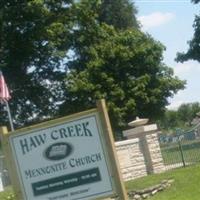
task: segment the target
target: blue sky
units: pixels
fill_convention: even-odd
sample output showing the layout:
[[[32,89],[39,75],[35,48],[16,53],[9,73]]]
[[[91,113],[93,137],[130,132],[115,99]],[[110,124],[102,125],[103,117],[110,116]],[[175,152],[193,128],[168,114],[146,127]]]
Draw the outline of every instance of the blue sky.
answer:
[[[194,31],[192,26],[193,24],[195,14],[199,14],[199,5],[192,4],[190,0],[134,0],[135,5],[138,9],[138,19],[142,25],[142,30],[149,33],[157,40],[163,43],[167,48],[164,54],[164,63],[173,68],[176,76],[187,81],[186,89],[179,92],[174,97],[169,99],[170,104],[167,108],[175,109],[183,103],[200,102],[200,92],[199,88],[200,72],[200,63],[193,61],[189,61],[182,63],[177,63],[174,61],[177,52],[185,52],[188,48],[187,41],[191,39],[193,35]]]

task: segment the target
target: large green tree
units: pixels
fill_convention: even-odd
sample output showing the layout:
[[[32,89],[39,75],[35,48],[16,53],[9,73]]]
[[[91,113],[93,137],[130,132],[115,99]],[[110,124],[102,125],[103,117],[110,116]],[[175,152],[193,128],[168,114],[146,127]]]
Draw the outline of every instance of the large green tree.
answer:
[[[22,125],[35,119],[39,120],[54,116],[58,106],[55,102],[61,102],[63,97],[62,82],[64,75],[64,69],[61,63],[66,56],[66,53],[69,48],[70,40],[69,33],[73,26],[72,21],[71,9],[73,5],[71,0],[18,0],[1,0],[0,5],[0,67],[4,74],[6,80],[11,91],[12,98],[10,102],[11,109],[14,120],[18,125]],[[6,118],[3,116],[2,120]]]
[[[81,0],[74,3],[70,0],[32,0],[28,1],[24,0],[20,1],[2,0],[0,8],[0,67],[3,72],[11,90],[12,99],[10,102],[11,108],[15,121],[18,125],[23,125],[34,120],[38,121],[47,118],[87,109],[95,106],[95,99],[104,98],[107,100],[110,115],[114,126],[117,128],[124,126],[127,121],[134,118],[136,115],[148,117],[152,119],[158,117],[162,112],[167,102],[167,98],[171,96],[180,89],[184,88],[184,82],[173,76],[173,71],[162,63],[162,54],[165,48],[157,41],[133,27],[137,27],[137,23],[129,23],[130,19],[125,17],[123,23],[127,22],[126,26],[117,25],[113,22],[109,23],[107,20],[99,17],[102,12],[102,3],[98,0]],[[67,76],[64,80],[64,78],[67,70]]]
[[[112,27],[105,24],[97,23],[98,14],[96,16],[95,7],[98,11],[98,5],[91,7],[88,0],[89,5],[79,4],[78,21],[77,28],[74,32],[74,36],[73,40],[75,56],[67,65],[70,72],[66,79],[66,86],[68,94],[66,97],[66,101],[61,108],[61,112],[75,112],[89,108],[94,107],[96,99],[105,98],[107,102],[110,115],[113,125],[117,129],[122,127],[136,116],[147,117],[154,119],[161,115],[165,107],[168,103],[167,98],[172,96],[179,90],[184,88],[184,82],[173,76],[173,70],[162,63],[164,47],[161,43],[154,40],[151,36],[147,35],[136,29],[129,29],[121,31],[116,30]],[[85,16],[90,16],[89,20]],[[89,7],[88,11],[85,7]]]
[[[15,124],[22,125],[47,118],[54,117],[60,105],[64,100],[67,91],[63,89],[64,87],[63,80],[66,72],[65,65],[71,58],[71,54],[79,55],[78,51],[82,51],[82,49],[77,50],[73,43],[73,38],[78,37],[76,29],[87,28],[83,23],[89,23],[93,14],[97,16],[96,20],[110,24],[119,29],[136,26],[136,19],[134,13],[136,10],[132,4],[125,0],[120,0],[115,2],[92,0],[88,1],[84,0],[81,1],[85,8],[88,12],[84,15],[78,17],[79,9],[76,5],[80,1],[66,0],[20,0],[2,0],[0,3],[0,68],[3,72],[11,92],[12,99],[10,101],[11,110]],[[1,121],[5,121],[7,113],[2,111],[3,106],[0,107],[1,115]],[[67,54],[68,50],[73,53]],[[95,13],[92,11],[94,6]],[[98,12],[96,7],[98,4]]]
[[[194,28],[194,34],[192,40],[191,40],[188,42],[189,46],[189,48],[187,52],[183,53],[178,53],[177,56],[177,61],[183,62],[191,59],[200,62],[200,15],[196,15],[195,18],[193,26]],[[200,0],[193,0],[191,1],[197,4],[200,2]]]

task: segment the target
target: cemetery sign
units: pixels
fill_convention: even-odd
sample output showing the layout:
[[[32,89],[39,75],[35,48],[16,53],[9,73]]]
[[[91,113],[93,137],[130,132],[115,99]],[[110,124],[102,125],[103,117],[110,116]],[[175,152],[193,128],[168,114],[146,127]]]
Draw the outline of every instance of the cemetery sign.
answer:
[[[10,169],[15,191],[18,198],[25,200],[62,200],[66,199],[71,200],[82,200],[97,199],[118,195],[126,199],[125,194],[124,187],[122,183],[116,160],[114,162],[111,156],[115,157],[112,147],[112,138],[108,137],[109,133],[105,133],[106,127],[106,122],[97,108],[87,111],[62,118],[13,132],[14,133],[4,135],[8,142],[4,145],[8,152]],[[104,110],[101,106],[104,101],[100,101],[98,108]],[[112,172],[113,166],[115,170]]]

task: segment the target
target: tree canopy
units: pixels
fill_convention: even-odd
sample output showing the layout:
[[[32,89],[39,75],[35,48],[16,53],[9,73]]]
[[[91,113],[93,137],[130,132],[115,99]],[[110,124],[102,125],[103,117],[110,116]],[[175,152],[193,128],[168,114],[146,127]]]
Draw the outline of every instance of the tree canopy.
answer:
[[[111,7],[106,8],[106,2],[113,5],[115,1],[83,0],[79,1],[65,0],[41,0],[19,1],[3,0],[0,9],[0,66],[11,89],[12,100],[10,101],[11,107],[16,124],[20,125],[58,116],[87,109],[95,106],[95,101],[100,98],[104,98],[107,100],[109,112],[114,127],[117,129],[124,127],[128,120],[132,120],[135,116],[148,117],[155,119],[162,114],[164,108],[168,103],[167,98],[172,96],[179,90],[184,88],[185,82],[180,80],[173,75],[173,70],[164,64],[162,55],[165,48],[161,43],[155,40],[149,35],[141,32],[137,25],[134,6],[127,1],[123,0],[117,1],[116,6],[123,8],[119,16],[116,9],[111,12],[103,11],[103,9],[111,9]],[[108,20],[113,18],[113,22]],[[112,17],[108,16],[109,12]],[[107,13],[104,17],[103,13]],[[134,16],[131,18],[126,16]],[[120,21],[120,16],[123,21]]]
[[[66,53],[69,47],[69,32],[72,26],[71,21],[72,16],[70,10],[72,6],[71,0],[34,0],[28,1],[24,0],[20,1],[16,0],[2,0],[0,8],[0,67],[3,72],[11,91],[12,100],[10,102],[12,114],[17,124],[23,124],[36,118],[41,119],[45,117],[49,117],[54,115],[58,105],[55,102],[61,101],[63,94],[62,89],[63,71],[61,63],[66,56]]]
[[[192,40],[191,40],[188,42],[189,46],[189,48],[187,52],[185,53],[178,53],[177,56],[176,60],[180,62],[183,62],[191,59],[200,62],[200,15],[196,15],[195,18],[193,25],[194,29],[194,34]],[[192,2],[196,3],[196,4],[200,2],[200,0],[192,0]]]
[[[163,113],[165,107],[168,103],[167,98],[172,96],[179,90],[184,88],[184,82],[173,76],[173,70],[162,63],[162,55],[165,48],[161,43],[156,41],[149,35],[147,35],[136,29],[129,29],[121,31],[116,30],[106,24],[96,23],[96,16],[93,12],[93,18],[90,17],[90,21],[83,20],[79,20],[78,28],[75,32],[73,40],[75,56],[75,59],[70,61],[67,65],[69,70],[66,80],[66,85],[67,95],[65,104],[61,107],[61,111],[68,112],[74,112],[95,106],[95,100],[102,98],[106,98],[110,115],[113,126],[117,129],[125,126],[128,120],[133,120],[134,116],[149,117],[153,120]],[[81,4],[79,15],[81,19],[89,12],[91,16],[91,10],[84,9]]]

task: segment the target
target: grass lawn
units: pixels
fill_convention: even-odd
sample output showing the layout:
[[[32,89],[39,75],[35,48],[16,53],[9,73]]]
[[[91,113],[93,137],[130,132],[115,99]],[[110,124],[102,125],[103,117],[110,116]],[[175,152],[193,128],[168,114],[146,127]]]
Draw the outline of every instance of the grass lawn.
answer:
[[[144,189],[145,187],[152,186],[159,183],[164,179],[166,179],[171,178],[175,180],[171,187],[170,187],[164,191],[157,194],[149,199],[150,200],[200,200],[200,165],[196,166],[195,166],[178,169],[166,172],[161,174],[153,175],[138,179],[134,181],[130,181],[126,183],[127,189],[129,190],[140,189]]]
[[[13,195],[13,191],[11,187],[7,187],[4,192],[0,192],[0,200],[10,200],[8,199],[13,200],[13,198],[11,198]]]
[[[152,175],[135,180],[127,182],[126,181],[126,186],[127,190],[130,190],[143,189],[149,186],[152,186],[161,182],[162,180],[171,178],[175,180],[175,181],[176,182],[172,183],[172,186],[161,192],[150,198],[148,199],[151,200],[200,200],[200,165],[195,165],[197,166],[192,166],[184,168],[181,168],[163,173],[161,174]],[[1,192],[0,195],[0,200],[8,200],[7,196],[13,193],[11,188],[7,188],[5,192]]]

